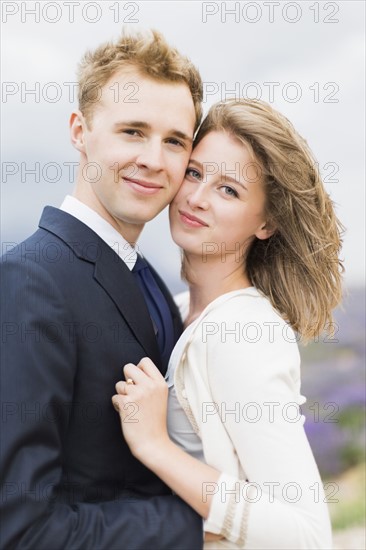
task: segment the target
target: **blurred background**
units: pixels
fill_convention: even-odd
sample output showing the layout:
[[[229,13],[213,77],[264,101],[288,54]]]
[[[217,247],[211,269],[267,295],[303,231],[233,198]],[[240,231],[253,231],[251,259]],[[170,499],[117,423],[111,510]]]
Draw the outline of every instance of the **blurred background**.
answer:
[[[318,161],[325,185],[335,203],[338,215],[346,228],[342,253],[346,267],[344,304],[336,313],[336,332],[333,338],[322,337],[301,350],[303,361],[303,393],[309,398],[303,409],[307,419],[305,426],[324,481],[335,533],[335,548],[354,549],[365,548],[365,238],[364,124],[365,74],[364,68],[365,10],[364,1],[332,2],[282,1],[220,2],[2,2],[2,74],[1,131],[2,135],[1,238],[3,252],[18,243],[36,229],[44,204],[59,206],[66,194],[72,192],[74,171],[79,158],[69,143],[68,122],[71,111],[76,107],[76,65],[85,50],[118,36],[123,26],[134,28],[155,28],[163,32],[166,38],[197,65],[204,81],[204,110],[217,101],[238,95],[265,100],[286,115],[309,143]],[[163,276],[173,293],[185,288],[179,277],[180,254],[170,239],[166,210],[146,228],[140,241],[141,249]]]

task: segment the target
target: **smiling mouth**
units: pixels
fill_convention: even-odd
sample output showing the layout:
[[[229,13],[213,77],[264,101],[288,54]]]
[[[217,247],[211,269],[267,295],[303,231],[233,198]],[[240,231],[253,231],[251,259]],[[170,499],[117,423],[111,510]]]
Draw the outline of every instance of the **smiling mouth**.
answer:
[[[179,209],[180,218],[185,225],[187,225],[190,227],[208,227],[208,224],[199,218]]]
[[[130,188],[142,194],[149,195],[155,194],[159,192],[163,187],[162,185],[152,182],[150,182],[133,178],[123,177],[123,180],[128,184]]]

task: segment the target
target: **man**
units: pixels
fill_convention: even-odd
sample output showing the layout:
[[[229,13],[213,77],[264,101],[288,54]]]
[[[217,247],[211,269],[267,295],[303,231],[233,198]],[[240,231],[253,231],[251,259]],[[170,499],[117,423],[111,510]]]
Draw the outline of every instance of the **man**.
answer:
[[[169,293],[159,277],[137,254],[134,245],[146,222],[155,217],[174,197],[183,178],[191,150],[193,134],[200,121],[202,86],[199,74],[189,61],[167,45],[162,36],[155,33],[124,36],[115,44],[106,44],[85,56],[79,68],[79,110],[71,114],[71,142],[81,155],[74,195],[65,199],[61,209],[46,207],[41,218],[38,231],[2,258],[1,271],[2,312],[2,498],[1,548],[63,549],[68,548],[98,549],[197,548],[202,547],[202,521],[198,516],[132,456],[121,435],[119,420],[111,402],[115,384],[121,378],[123,365],[148,356],[165,372],[170,352],[182,329],[178,313]],[[133,409],[128,421],[136,421]]]

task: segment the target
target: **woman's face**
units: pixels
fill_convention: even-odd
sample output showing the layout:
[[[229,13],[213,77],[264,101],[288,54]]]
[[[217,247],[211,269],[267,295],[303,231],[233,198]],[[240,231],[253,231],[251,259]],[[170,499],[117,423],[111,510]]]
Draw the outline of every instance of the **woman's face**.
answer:
[[[173,240],[188,253],[202,256],[203,260],[207,261],[212,257],[220,257],[222,262],[231,257],[241,258],[255,236],[261,239],[269,238],[271,232],[264,227],[266,222],[264,214],[265,202],[265,195],[260,175],[259,165],[253,161],[246,147],[232,136],[222,131],[213,131],[206,135],[193,150],[183,183],[170,206],[170,223]]]

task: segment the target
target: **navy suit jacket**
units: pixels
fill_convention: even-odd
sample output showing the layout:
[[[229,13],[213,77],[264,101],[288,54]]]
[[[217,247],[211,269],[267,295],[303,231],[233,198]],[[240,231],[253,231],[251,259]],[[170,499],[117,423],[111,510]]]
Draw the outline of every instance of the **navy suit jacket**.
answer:
[[[122,436],[119,418],[111,403],[117,381],[124,378],[122,368],[126,362],[136,363],[146,355],[160,368],[160,357],[149,314],[142,295],[129,269],[116,253],[87,226],[69,214],[46,206],[36,233],[1,258],[2,341],[1,378],[2,421],[1,432],[1,470],[2,476],[1,515],[1,548],[58,549],[202,549],[202,519],[157,477],[132,456]],[[159,277],[155,275],[171,309],[177,339],[182,329],[179,313],[167,289]],[[136,411],[132,407],[129,420],[133,422]]]

